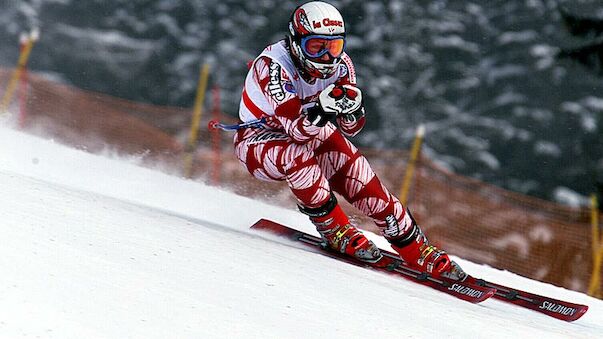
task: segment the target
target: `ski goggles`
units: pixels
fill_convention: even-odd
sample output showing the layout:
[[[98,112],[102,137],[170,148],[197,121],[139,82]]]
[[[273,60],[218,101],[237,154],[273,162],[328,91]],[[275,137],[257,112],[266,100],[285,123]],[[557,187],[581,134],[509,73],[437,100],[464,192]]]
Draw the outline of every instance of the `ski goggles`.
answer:
[[[336,58],[340,57],[343,52],[345,44],[345,40],[343,36],[312,35],[301,38],[301,47],[304,53],[309,57],[313,58],[317,58],[321,57],[325,54],[328,53],[331,57]]]

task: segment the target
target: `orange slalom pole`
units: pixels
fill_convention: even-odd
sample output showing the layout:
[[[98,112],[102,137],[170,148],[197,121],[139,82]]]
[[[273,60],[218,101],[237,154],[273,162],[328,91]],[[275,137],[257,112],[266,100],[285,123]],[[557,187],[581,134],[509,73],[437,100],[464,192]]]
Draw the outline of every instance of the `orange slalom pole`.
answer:
[[[27,103],[28,81],[28,73],[27,69],[24,69],[21,74],[21,78],[19,92],[19,108],[20,106],[18,121],[18,127],[21,129],[25,127],[26,120],[27,116]]]
[[[186,145],[184,157],[184,173],[186,178],[190,178],[192,177],[194,154],[197,143],[198,133],[202,112],[209,72],[209,65],[205,63],[200,71],[199,81],[194,106],[190,132],[187,145]]]
[[[22,70],[20,78],[19,97],[19,102],[20,112],[18,120],[18,128],[23,129],[25,125],[27,114],[27,103],[28,79],[28,72],[26,64]],[[21,45],[21,53],[22,53],[28,40],[22,38]]]
[[[0,103],[0,114],[4,114],[8,108],[12,98],[17,85],[18,80],[21,78],[21,74],[25,68],[35,41],[37,41],[39,37],[39,31],[34,30],[28,36],[24,46],[21,50],[16,69],[14,71],[10,79],[7,87],[1,102]]]
[[[400,200],[403,205],[407,205],[408,194],[410,186],[414,172],[415,165],[419,156],[425,132],[425,127],[421,124],[417,129],[416,135],[413,144],[409,161],[408,162],[400,192]]]
[[[595,297],[600,297],[601,273],[601,268],[603,264],[603,239],[601,239],[599,229],[599,210],[597,196],[593,193],[591,196],[591,214],[592,240],[593,262],[593,268],[588,290],[588,294]]]

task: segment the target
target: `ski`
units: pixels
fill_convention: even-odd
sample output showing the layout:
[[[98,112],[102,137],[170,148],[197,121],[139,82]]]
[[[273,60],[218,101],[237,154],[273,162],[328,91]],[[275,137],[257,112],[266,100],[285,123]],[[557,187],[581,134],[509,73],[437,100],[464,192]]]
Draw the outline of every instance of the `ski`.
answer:
[[[481,286],[495,288],[496,292],[494,296],[496,299],[514,304],[521,307],[527,308],[558,319],[570,322],[577,320],[585,314],[588,310],[588,305],[577,304],[548,297],[535,294],[494,283],[481,279],[469,276],[467,280]]]
[[[396,255],[388,251],[382,250],[383,256],[380,260],[374,263],[368,263],[355,258],[323,247],[321,238],[296,230],[275,222],[265,219],[261,219],[250,227],[253,229],[267,231],[273,234],[285,237],[292,240],[301,242],[322,254],[357,266],[368,267],[384,272],[400,276],[425,286],[433,288],[465,301],[473,303],[479,303],[493,296],[496,292],[496,288],[487,286],[479,285],[475,283],[466,281],[458,281],[442,277],[436,278],[426,273],[410,268]]]
[[[541,313],[560,320],[571,322],[581,318],[588,310],[588,306],[569,302],[513,288],[468,275],[463,281],[456,281],[451,279],[441,278],[437,279],[424,272],[417,271],[407,266],[397,254],[381,249],[384,258],[375,263],[366,263],[349,256],[322,247],[320,238],[305,233],[266,219],[261,219],[250,227],[254,229],[268,231],[295,241],[299,241],[316,250],[321,254],[359,266],[370,267],[406,278],[410,280],[436,289],[466,301],[477,303],[484,301],[490,297]]]

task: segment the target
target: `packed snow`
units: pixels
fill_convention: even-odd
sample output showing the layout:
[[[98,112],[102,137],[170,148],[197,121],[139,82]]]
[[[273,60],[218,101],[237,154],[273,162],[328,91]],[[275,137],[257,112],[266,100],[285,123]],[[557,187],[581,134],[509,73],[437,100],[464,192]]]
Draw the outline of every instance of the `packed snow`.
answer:
[[[268,205],[206,185],[138,166],[134,160],[96,156],[0,126],[0,213],[2,217],[0,223],[0,338],[439,338],[594,338],[603,336],[603,301],[570,291],[458,259],[468,272],[487,279],[590,306],[588,313],[574,323],[567,323],[495,300],[474,305],[422,286],[371,270],[349,265],[307,250],[289,241],[247,229],[258,219],[266,218],[312,232],[312,225],[295,209]],[[382,246],[386,245],[380,237],[370,234]]]

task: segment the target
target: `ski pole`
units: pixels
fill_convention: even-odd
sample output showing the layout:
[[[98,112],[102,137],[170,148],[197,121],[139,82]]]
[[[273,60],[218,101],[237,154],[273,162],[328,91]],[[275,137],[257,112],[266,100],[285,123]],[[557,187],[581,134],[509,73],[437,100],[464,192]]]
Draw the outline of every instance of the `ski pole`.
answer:
[[[241,123],[237,124],[225,124],[218,121],[214,120],[209,121],[208,126],[209,129],[220,129],[226,131],[235,131],[240,129],[251,128],[264,128],[264,124],[268,121],[270,117],[262,117],[262,118]]]

